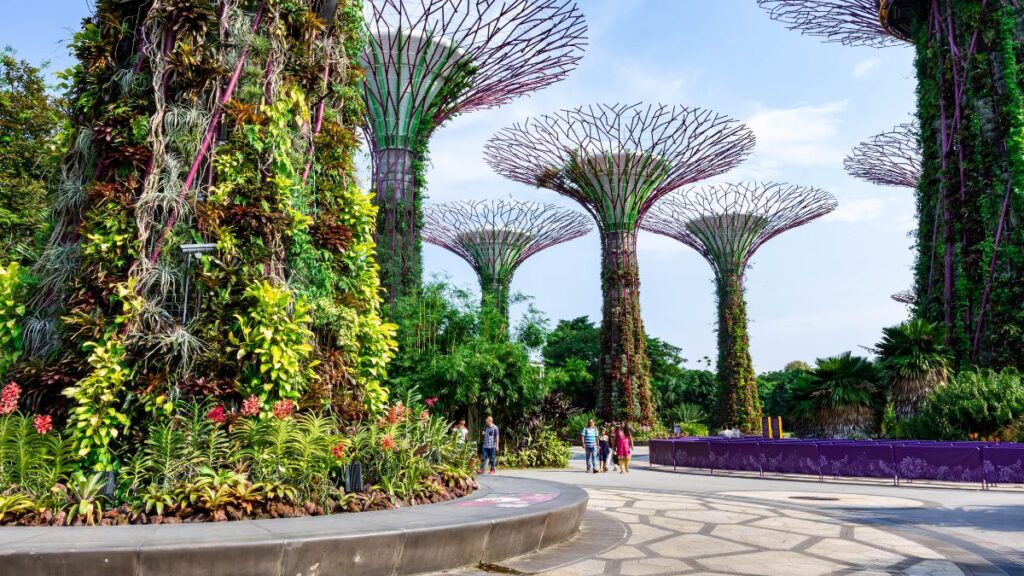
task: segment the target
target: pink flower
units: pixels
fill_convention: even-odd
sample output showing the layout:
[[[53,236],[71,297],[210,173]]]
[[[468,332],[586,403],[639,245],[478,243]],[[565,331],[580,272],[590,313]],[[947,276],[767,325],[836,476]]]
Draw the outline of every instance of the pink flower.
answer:
[[[38,415],[34,418],[33,425],[37,433],[44,435],[53,429],[52,418],[50,415]]]
[[[431,416],[429,411],[427,410],[423,410],[420,414],[419,418],[422,423],[426,423],[429,422]]]
[[[387,435],[382,438],[381,443],[381,448],[385,451],[390,451],[394,449],[395,445],[395,442],[391,435]]]
[[[260,411],[260,402],[256,395],[252,395],[244,400],[242,405],[241,412],[242,416],[250,417],[257,416]]]
[[[6,415],[16,411],[22,388],[15,382],[9,382],[0,392],[0,415]]]
[[[206,414],[206,418],[211,421],[223,424],[226,420],[225,409],[221,405],[217,405]]]
[[[286,399],[285,400],[281,400],[273,404],[272,409],[275,417],[282,420],[290,416],[293,412],[295,407],[293,401]]]
[[[437,397],[429,398],[424,401],[427,406],[432,408],[439,400],[438,396]]]
[[[345,450],[343,443],[339,441],[337,445],[332,448],[332,453],[335,458],[339,459],[343,458]]]

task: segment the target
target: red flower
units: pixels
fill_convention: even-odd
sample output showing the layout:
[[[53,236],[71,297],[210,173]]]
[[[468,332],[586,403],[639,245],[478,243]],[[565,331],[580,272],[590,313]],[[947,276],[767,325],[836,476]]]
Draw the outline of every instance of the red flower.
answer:
[[[224,423],[226,419],[225,411],[222,405],[217,405],[206,414],[206,418],[211,421],[218,423]]]
[[[405,418],[405,409],[401,401],[399,401],[393,406],[389,409],[388,414],[388,421],[393,424],[397,423]]]
[[[33,425],[35,429],[40,435],[44,435],[53,429],[52,418],[50,415],[38,415],[34,418]]]
[[[257,416],[260,411],[260,402],[256,395],[252,395],[244,400],[242,405],[241,412],[242,415],[248,417]]]
[[[9,382],[0,392],[0,415],[6,415],[16,411],[22,388],[15,382]]]
[[[290,416],[293,412],[295,407],[293,401],[286,399],[285,400],[281,400],[273,404],[272,409],[275,417],[282,420]]]
[[[332,448],[332,453],[335,458],[339,459],[343,458],[345,450],[344,445],[340,440],[337,445]]]
[[[395,445],[395,442],[391,435],[387,435],[382,438],[381,443],[381,448],[385,451],[390,451],[394,449]]]
[[[439,400],[438,396],[437,397],[429,398],[424,401],[427,406],[432,408]]]

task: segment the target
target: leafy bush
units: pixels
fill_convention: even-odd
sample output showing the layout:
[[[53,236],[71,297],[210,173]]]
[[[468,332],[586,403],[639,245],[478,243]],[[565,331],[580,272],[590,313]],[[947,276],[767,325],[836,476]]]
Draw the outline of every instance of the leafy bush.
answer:
[[[23,291],[25,280],[22,270],[17,262],[12,262],[5,267],[0,264],[0,377],[18,360],[22,352],[22,337],[21,322],[26,312],[23,300]]]
[[[602,421],[592,412],[584,412],[570,415],[564,422],[564,424],[559,431],[559,436],[563,439],[573,443],[578,441],[583,429],[587,427],[589,420],[593,419],[599,428],[603,426]]]
[[[826,438],[852,438],[868,436],[876,431],[878,424],[878,413],[882,403],[882,395],[878,385],[879,373],[871,361],[847,352],[837,356],[818,360],[814,370],[801,376],[792,386],[790,393],[791,400],[789,417],[798,431],[805,435]]]
[[[706,437],[710,434],[707,425],[696,422],[683,422],[680,424],[680,432],[682,436],[701,437]]]
[[[707,415],[701,407],[695,404],[683,403],[661,410],[659,414],[663,422],[668,426],[672,426],[684,423],[692,424],[707,423]]]
[[[571,455],[570,445],[566,442],[562,441],[552,429],[543,429],[535,436],[530,438],[524,446],[520,446],[510,449],[506,447],[498,462],[503,466],[510,468],[564,468],[568,467]]]
[[[893,435],[900,438],[943,440],[994,439],[1015,441],[1019,439],[1019,427],[1024,418],[1024,384],[1019,373],[1011,369],[1000,372],[988,370],[962,372],[952,377],[946,385],[936,389],[920,408],[916,416],[895,425]]]
[[[636,442],[645,442],[652,439],[665,438],[669,437],[672,432],[659,422],[651,426],[637,426],[632,432],[632,439]]]

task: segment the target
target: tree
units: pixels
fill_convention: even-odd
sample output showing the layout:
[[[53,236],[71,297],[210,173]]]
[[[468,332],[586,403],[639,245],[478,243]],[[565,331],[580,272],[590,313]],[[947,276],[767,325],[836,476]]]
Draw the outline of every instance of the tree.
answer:
[[[796,382],[804,375],[812,370],[811,366],[801,362],[792,369],[788,368],[795,363],[787,364],[787,368],[781,371],[775,371],[759,374],[757,381],[759,394],[765,415],[770,416],[782,416],[787,415],[791,391]],[[800,363],[807,368],[799,367]]]
[[[853,438],[866,436],[875,431],[878,423],[878,409],[881,403],[878,371],[874,364],[866,358],[853,356],[850,351],[837,356],[819,359],[814,370],[801,376],[791,390],[790,416],[798,430],[809,436],[824,438]]]
[[[513,340],[486,328],[493,320],[492,315],[503,315],[500,311],[482,307],[468,291],[452,287],[442,281],[425,285],[422,295],[399,298],[397,305],[399,352],[389,368],[392,392],[400,394],[415,390],[424,397],[437,398],[436,409],[452,417],[466,417],[471,429],[477,430],[484,416],[491,413],[498,422],[511,423],[536,406],[548,392],[548,387],[538,368],[531,361],[531,348],[520,339]],[[527,336],[531,343],[537,330],[520,325],[515,334]]]
[[[56,173],[60,158],[58,143],[62,116],[58,99],[49,94],[42,70],[23,60],[18,60],[13,48],[0,49],[0,255],[5,259],[28,261],[46,235],[46,216],[49,199],[49,183]]]
[[[575,405],[587,411],[595,411],[597,404],[597,392],[596,385],[599,368],[600,344],[600,329],[586,315],[569,320],[561,320],[548,335],[543,351],[543,356],[547,373],[553,388],[569,396]]]
[[[902,420],[913,416],[921,405],[935,389],[945,384],[949,373],[951,361],[948,348],[945,344],[946,330],[943,325],[916,318],[898,325],[884,329],[882,339],[877,346],[876,352],[879,356],[881,365],[885,373],[897,420]]]

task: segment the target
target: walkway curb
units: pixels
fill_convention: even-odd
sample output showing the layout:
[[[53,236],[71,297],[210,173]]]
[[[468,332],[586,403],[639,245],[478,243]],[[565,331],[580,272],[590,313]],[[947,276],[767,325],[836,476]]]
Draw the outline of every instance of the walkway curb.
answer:
[[[302,518],[177,525],[103,527],[16,527],[0,529],[0,563],[3,572],[21,576],[156,575],[362,576],[407,575],[457,568],[482,562],[498,562],[563,542],[578,533],[587,504],[587,493],[578,487],[530,479],[488,476],[479,478],[481,489],[472,496],[445,503],[389,511]]]

